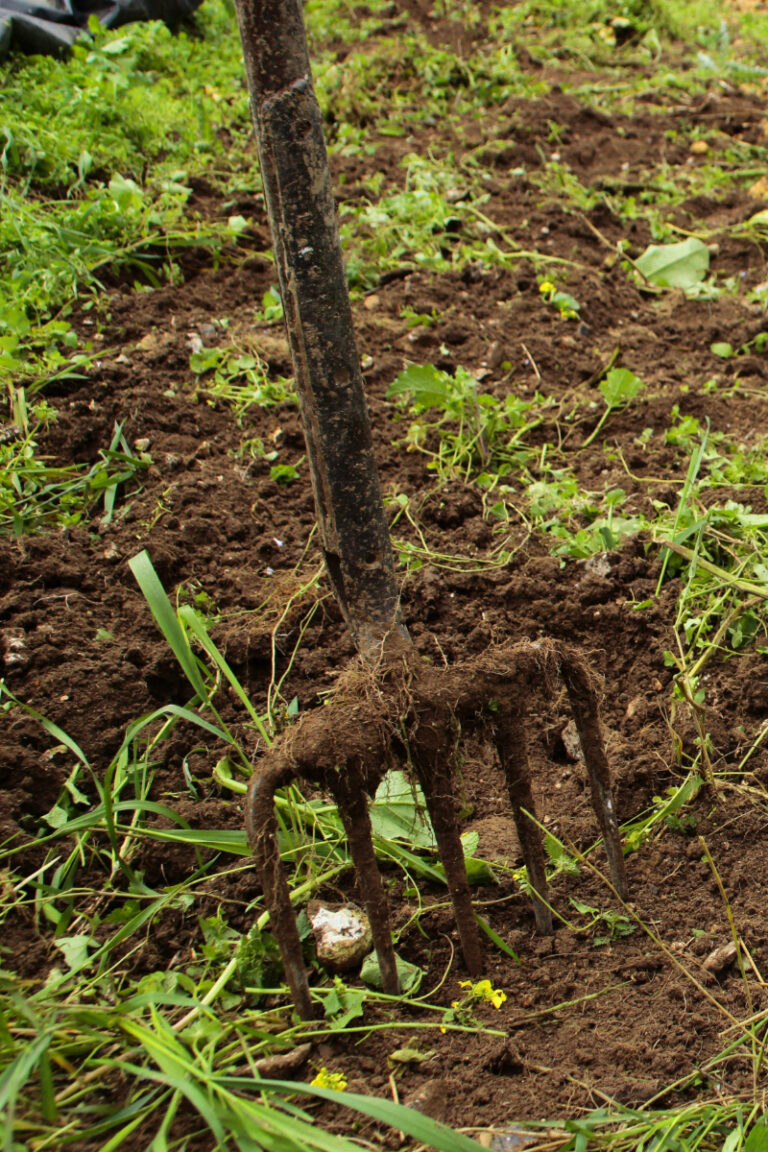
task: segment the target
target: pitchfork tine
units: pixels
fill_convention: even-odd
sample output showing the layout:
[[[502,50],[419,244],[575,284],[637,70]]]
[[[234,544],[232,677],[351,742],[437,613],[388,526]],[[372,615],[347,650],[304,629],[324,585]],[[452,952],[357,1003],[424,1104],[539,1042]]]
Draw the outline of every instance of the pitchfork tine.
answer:
[[[375,856],[367,798],[359,773],[347,764],[330,784],[344,825],[363,900],[370,923],[374,946],[378,958],[382,981],[382,989],[387,995],[399,995],[399,981],[388,913],[388,904]]]
[[[257,871],[261,880],[265,903],[270,913],[271,928],[280,948],[286,978],[297,1011],[303,1019],[310,1020],[314,1015],[299,934],[277,842],[277,823],[275,817],[275,790],[286,784],[295,776],[288,761],[281,757],[278,762],[265,771],[254,773],[249,786],[246,810],[246,825]]]
[[[553,931],[552,911],[548,901],[548,888],[541,834],[535,822],[536,813],[531,789],[524,723],[521,717],[516,715],[508,702],[502,702],[495,718],[495,742],[500,762],[504,772],[519,841],[531,888],[531,896],[537,928],[542,935],[551,935]]]
[[[627,898],[626,874],[608,762],[599,721],[596,692],[590,674],[583,662],[563,646],[559,651],[561,673],[566,686],[578,733],[591,790],[592,803],[602,830],[613,885],[622,901]]]
[[[425,798],[450,893],[464,961],[471,977],[477,981],[483,973],[483,953],[467,879],[466,867],[458,827],[451,769],[445,767],[445,750],[439,750],[436,755],[415,748],[412,752],[414,764]]]

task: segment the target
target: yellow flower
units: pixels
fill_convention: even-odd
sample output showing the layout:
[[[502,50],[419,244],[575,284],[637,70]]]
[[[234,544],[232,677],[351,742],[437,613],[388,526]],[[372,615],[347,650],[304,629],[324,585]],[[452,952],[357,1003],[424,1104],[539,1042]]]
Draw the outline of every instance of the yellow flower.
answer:
[[[492,1003],[495,1008],[499,1009],[506,1000],[506,995],[502,990],[493,988],[490,980],[484,979],[474,984],[470,981],[460,982],[460,987],[465,987],[470,989],[468,995],[471,1000],[483,1000]]]
[[[554,284],[551,282],[546,280],[541,282],[539,286],[539,292],[542,294],[548,294],[554,292],[555,288]]]
[[[340,1091],[346,1090],[347,1085],[347,1081],[345,1077],[342,1073],[331,1072],[323,1065],[310,1083],[312,1086]]]

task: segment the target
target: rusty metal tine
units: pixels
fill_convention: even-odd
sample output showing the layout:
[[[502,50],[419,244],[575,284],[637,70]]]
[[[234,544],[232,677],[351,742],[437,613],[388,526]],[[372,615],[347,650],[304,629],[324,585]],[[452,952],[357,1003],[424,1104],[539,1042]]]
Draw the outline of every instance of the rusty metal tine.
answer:
[[[389,918],[388,903],[375,857],[368,801],[359,772],[347,765],[330,784],[345,829],[363,900],[370,923],[373,940],[379,963],[383,990],[387,995],[399,995],[399,980]]]
[[[597,695],[589,672],[583,661],[563,647],[559,653],[561,672],[566,686],[578,733],[590,785],[592,804],[601,827],[612,881],[619,896],[624,901],[627,897],[626,873],[609,767],[599,720]]]
[[[275,789],[286,784],[293,774],[285,760],[261,773],[254,773],[249,786],[246,808],[246,825],[257,871],[261,881],[265,903],[270,913],[270,927],[280,947],[286,979],[291,992],[295,1008],[303,1019],[312,1020],[314,1013],[296,920],[282,863],[277,838],[277,823],[274,809]]]
[[[436,754],[417,747],[412,749],[413,764],[421,785],[437,842],[438,850],[445,872],[451,898],[463,956],[468,972],[473,979],[480,979],[484,969],[484,956],[468,883],[463,851],[458,828],[452,771],[444,765],[450,762],[445,749],[440,749]]]
[[[542,935],[551,935],[553,931],[552,912],[548,902],[549,894],[541,832],[534,821],[536,816],[531,788],[524,722],[521,717],[514,714],[510,703],[501,703],[495,718],[495,743],[506,781],[519,841],[531,888],[531,896],[537,928]]]

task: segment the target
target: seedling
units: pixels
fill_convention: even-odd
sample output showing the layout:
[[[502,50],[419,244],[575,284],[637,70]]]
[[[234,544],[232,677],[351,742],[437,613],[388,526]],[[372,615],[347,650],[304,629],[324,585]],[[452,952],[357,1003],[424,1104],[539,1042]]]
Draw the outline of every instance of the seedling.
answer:
[[[629,918],[611,909],[601,910],[575,899],[571,898],[570,903],[579,913],[590,917],[589,923],[585,926],[585,930],[594,932],[594,945],[599,946],[604,945],[632,934],[636,927]]]
[[[197,390],[204,395],[223,400],[231,405],[236,416],[239,420],[252,405],[265,408],[293,401],[294,397],[290,382],[281,378],[271,379],[264,363],[257,354],[230,347],[203,347],[190,355],[190,367],[197,377]]]
[[[429,365],[411,365],[396,377],[387,392],[387,397],[394,400],[416,417],[409,427],[406,440],[408,449],[425,453],[430,458],[428,466],[444,481],[458,475],[467,478],[476,470],[492,470],[496,476],[505,475],[514,464],[521,465],[529,454],[525,441],[526,435],[542,423],[541,416],[529,417],[536,401],[525,401],[510,393],[502,400],[490,393],[481,393],[478,381],[462,367],[457,367],[453,375]]]
[[[613,411],[624,407],[634,399],[644,388],[644,384],[634,373],[627,369],[612,368],[598,387],[606,404],[606,409],[595,428],[584,442],[583,447],[590,445],[599,434],[606,421]]]
[[[555,307],[562,317],[569,320],[578,318],[580,310],[580,305],[576,298],[569,294],[558,289],[553,282],[546,280],[539,283],[539,291],[545,301]]]

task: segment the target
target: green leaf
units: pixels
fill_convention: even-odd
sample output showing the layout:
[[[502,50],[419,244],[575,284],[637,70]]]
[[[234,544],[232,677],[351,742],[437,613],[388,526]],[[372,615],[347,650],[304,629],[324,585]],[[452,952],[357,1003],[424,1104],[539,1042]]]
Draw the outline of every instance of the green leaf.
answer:
[[[224,357],[226,349],[215,348],[203,348],[199,351],[191,354],[189,359],[190,369],[198,375],[202,375],[218,366]]]
[[[396,969],[398,974],[401,990],[403,994],[417,990],[423,976],[423,970],[416,965],[409,963],[396,955]],[[364,983],[377,989],[381,989],[383,984],[378,956],[375,952],[365,958],[361,967],[360,976]]]
[[[461,834],[460,838],[462,849],[465,859],[473,857],[479,846],[480,837],[478,831],[468,831]]]
[[[324,1014],[334,1030],[344,1030],[352,1020],[363,1016],[366,998],[368,993],[359,989],[352,989],[345,986],[338,977],[334,982],[334,986],[326,996],[324,1002]]]
[[[158,577],[148,554],[145,550],[128,560],[129,566],[143,593],[153,616],[191,685],[202,701],[206,699],[206,693],[200,670],[186,635]]]
[[[478,924],[481,929],[495,945],[501,951],[512,959],[515,963],[520,964],[521,960],[515,951],[501,938],[484,918],[476,913],[475,917]]]
[[[609,408],[613,409],[631,401],[644,387],[643,381],[628,369],[614,368],[609,371],[604,380],[600,383],[599,388]]]
[[[386,394],[388,399],[409,394],[414,403],[422,408],[443,407],[450,398],[452,390],[452,381],[450,376],[431,365],[411,365],[399,374],[389,387]]]
[[[768,1118],[762,1116],[755,1124],[749,1133],[743,1147],[743,1152],[768,1152]]]
[[[436,842],[426,809],[425,799],[419,786],[409,780],[405,773],[399,770],[391,770],[386,774],[378,788],[370,808],[371,825],[374,835],[387,840],[402,840],[414,849],[432,849],[436,847]]]
[[[705,277],[709,268],[709,250],[703,242],[694,237],[690,237],[681,242],[665,245],[650,245],[635,262],[637,268],[649,282],[660,287],[687,289],[701,282]]]
[[[117,175],[113,176],[109,184],[109,191],[119,211],[123,213],[140,207],[143,201],[144,195],[140,186],[134,180]]]
[[[715,342],[710,345],[710,350],[712,354],[721,358],[726,359],[734,358],[734,348],[729,342]]]
[[[742,1147],[743,1131],[742,1125],[738,1124],[729,1134],[722,1146],[721,1152],[735,1152]]]
[[[299,478],[300,474],[298,470],[294,465],[284,464],[273,465],[270,471],[270,479],[279,485],[287,486]]]
[[[484,860],[472,857],[465,857],[465,866],[467,875],[467,879],[470,885],[493,884],[499,883],[489,863]]]
[[[89,959],[89,949],[97,943],[93,937],[86,935],[79,935],[68,937],[59,937],[53,941],[56,947],[62,952],[66,964],[71,972],[77,972],[87,964]]]

